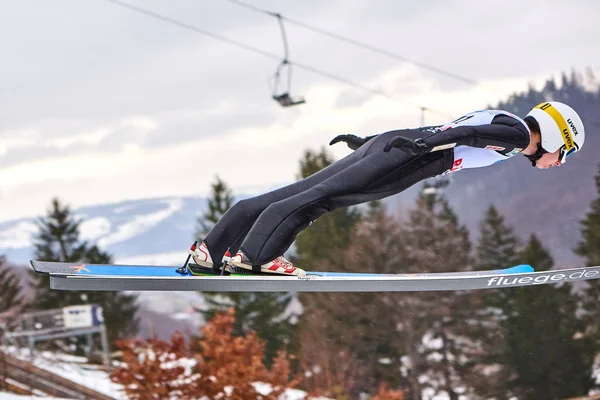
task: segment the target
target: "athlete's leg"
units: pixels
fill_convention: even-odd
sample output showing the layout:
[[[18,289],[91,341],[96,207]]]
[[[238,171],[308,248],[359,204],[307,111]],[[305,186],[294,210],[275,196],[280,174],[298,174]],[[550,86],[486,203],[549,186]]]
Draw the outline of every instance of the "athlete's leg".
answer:
[[[238,251],[242,242],[261,213],[271,204],[296,195],[313,187],[355,163],[363,157],[371,144],[367,143],[356,151],[312,175],[304,179],[279,189],[255,197],[244,199],[238,202],[225,213],[209,233],[204,240],[209,250],[212,260],[218,266],[224,253],[229,249],[233,254]]]

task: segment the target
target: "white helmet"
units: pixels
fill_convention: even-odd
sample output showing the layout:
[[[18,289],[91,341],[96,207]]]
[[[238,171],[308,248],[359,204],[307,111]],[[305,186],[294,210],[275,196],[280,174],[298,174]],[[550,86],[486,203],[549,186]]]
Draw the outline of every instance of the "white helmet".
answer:
[[[585,133],[584,126],[580,117],[570,106],[560,102],[551,101],[542,103],[533,108],[526,116],[534,119],[539,126],[541,137],[541,146],[543,150],[552,153],[560,149],[559,159],[563,164],[567,157],[578,151],[582,148],[585,138]]]

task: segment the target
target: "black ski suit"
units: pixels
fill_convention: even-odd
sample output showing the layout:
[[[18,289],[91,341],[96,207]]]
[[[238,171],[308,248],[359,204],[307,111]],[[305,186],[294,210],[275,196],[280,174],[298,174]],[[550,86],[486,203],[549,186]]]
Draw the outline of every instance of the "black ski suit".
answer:
[[[215,265],[219,265],[224,254],[229,248],[232,255],[241,248],[253,265],[259,266],[283,254],[292,244],[297,234],[323,214],[339,208],[381,199],[401,192],[422,180],[440,175],[452,169],[454,158],[454,147],[415,156],[395,147],[385,153],[384,148],[391,139],[401,136],[414,140],[426,137],[425,141],[430,147],[451,144],[481,148],[488,146],[503,149],[499,153],[510,156],[528,146],[530,138],[529,130],[522,121],[503,114],[494,116],[487,124],[471,126],[454,126],[446,130],[442,126],[390,131],[369,137],[364,144],[352,153],[309,177],[276,190],[254,197],[241,200],[224,214],[205,239]]]

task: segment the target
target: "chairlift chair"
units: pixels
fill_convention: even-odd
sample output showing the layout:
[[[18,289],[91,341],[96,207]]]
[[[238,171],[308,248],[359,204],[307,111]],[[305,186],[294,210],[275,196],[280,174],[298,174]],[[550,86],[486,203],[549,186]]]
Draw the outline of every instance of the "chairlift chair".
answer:
[[[277,101],[280,105],[284,107],[288,107],[305,103],[305,99],[300,97],[301,98],[292,98],[290,94],[291,82],[291,68],[286,58],[279,65],[277,69],[273,79],[274,81],[272,98]],[[281,88],[281,74],[284,69],[286,69],[288,74],[287,85],[282,91]]]
[[[283,107],[288,107],[305,103],[304,98],[292,98],[290,94],[291,84],[291,66],[288,60],[289,52],[284,25],[280,14],[273,14],[278,20],[282,37],[284,49],[284,56],[277,68],[273,79],[272,98],[278,102]],[[282,89],[281,87],[281,76],[285,69],[287,73],[287,86]]]

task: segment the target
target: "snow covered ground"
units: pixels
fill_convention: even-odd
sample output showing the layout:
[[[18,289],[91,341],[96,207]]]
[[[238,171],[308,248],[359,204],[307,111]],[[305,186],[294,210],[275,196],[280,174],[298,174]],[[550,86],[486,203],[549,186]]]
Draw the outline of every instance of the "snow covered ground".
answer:
[[[86,359],[82,357],[54,353],[45,351],[37,353],[33,356],[31,356],[28,349],[17,349],[12,347],[2,349],[7,353],[20,359],[29,362],[38,367],[82,385],[117,399],[124,398],[121,385],[116,384],[111,381],[107,372],[100,369],[94,365],[86,364]]]
[[[33,356],[30,356],[28,349],[18,349],[11,347],[2,349],[8,353],[25,361],[31,362],[36,366],[77,383],[117,399],[126,399],[122,386],[111,381],[108,373],[95,366],[87,364],[85,358],[80,357],[49,352],[41,352]],[[0,392],[0,400],[35,400],[42,399],[63,400],[55,397],[42,397],[22,396],[4,392]],[[289,389],[279,400],[303,400],[306,396],[306,392],[295,389]],[[255,386],[258,391],[264,394],[268,393],[270,389],[269,385],[257,383]],[[332,400],[327,398],[319,398],[318,400]]]

